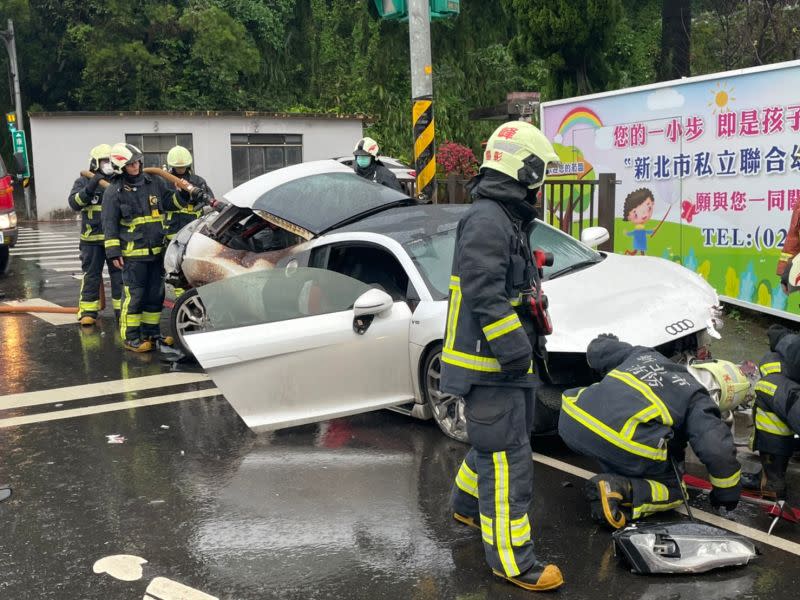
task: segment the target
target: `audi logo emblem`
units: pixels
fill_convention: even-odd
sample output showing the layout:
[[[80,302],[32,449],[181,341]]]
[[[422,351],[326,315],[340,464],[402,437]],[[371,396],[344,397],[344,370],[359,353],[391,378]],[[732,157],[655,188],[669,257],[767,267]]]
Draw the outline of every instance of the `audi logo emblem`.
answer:
[[[687,319],[683,319],[683,320],[670,324],[665,327],[665,331],[669,334],[674,336],[684,332],[691,331],[695,326],[691,320]]]

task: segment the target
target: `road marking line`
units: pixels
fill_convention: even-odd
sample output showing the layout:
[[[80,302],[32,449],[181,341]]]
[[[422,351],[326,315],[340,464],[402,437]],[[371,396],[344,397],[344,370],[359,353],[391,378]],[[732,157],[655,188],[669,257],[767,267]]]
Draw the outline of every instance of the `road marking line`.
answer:
[[[76,239],[64,238],[62,239],[55,239],[46,241],[32,240],[18,240],[17,245],[13,248],[18,249],[22,247],[32,247],[54,245],[74,244],[76,245],[80,242]]]
[[[47,269],[50,270],[57,272],[67,273],[71,273],[77,270],[81,270],[80,264],[76,267],[51,267]]]
[[[33,256],[29,257],[25,256],[19,258],[23,259],[21,260],[38,262],[45,260],[55,261],[59,260],[63,261],[68,260],[75,262],[80,260],[76,253],[70,253],[68,254],[60,254],[52,256]]]
[[[204,373],[180,373],[176,372],[140,377],[58,388],[0,396],[0,410],[27,407],[59,402],[64,402],[138,391],[208,381],[209,377]]]
[[[81,263],[74,260],[61,260],[63,261],[45,262],[40,262],[36,263],[38,267],[47,268],[51,268],[57,266],[62,266],[60,267],[69,266],[79,268],[81,268]]]
[[[36,255],[57,254],[65,254],[70,249],[66,249],[52,250],[24,250],[19,252],[12,250],[11,254],[15,256],[32,256]]]
[[[207,389],[153,397],[112,403],[89,407],[64,410],[10,418],[0,420],[0,428],[6,428],[29,424],[59,420],[89,415],[105,413],[183,401],[218,396],[222,393],[216,388]]]
[[[769,546],[800,556],[800,544],[759,530],[702,510],[697,508],[692,508],[692,513],[696,519],[744,536]],[[584,479],[589,479],[597,474],[551,457],[533,452],[532,456],[534,461]],[[686,515],[685,507],[681,506],[676,512]]]

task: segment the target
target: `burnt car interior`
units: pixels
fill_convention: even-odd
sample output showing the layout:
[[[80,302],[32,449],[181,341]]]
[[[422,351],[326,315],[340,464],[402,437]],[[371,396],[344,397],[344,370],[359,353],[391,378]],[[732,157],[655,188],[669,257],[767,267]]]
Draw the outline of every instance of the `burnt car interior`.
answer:
[[[244,250],[257,253],[279,250],[301,243],[303,239],[298,236],[267,222],[247,209],[241,209],[245,214],[237,213],[237,217],[227,222],[232,224],[219,235],[219,242],[234,250]]]

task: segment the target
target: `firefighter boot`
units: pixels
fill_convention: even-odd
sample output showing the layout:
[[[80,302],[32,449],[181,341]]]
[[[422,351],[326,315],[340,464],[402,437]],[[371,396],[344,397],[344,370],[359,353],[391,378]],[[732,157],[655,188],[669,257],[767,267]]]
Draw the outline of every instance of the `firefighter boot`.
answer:
[[[500,571],[492,569],[494,574],[524,589],[532,591],[544,591],[553,590],[563,585],[564,581],[563,576],[560,570],[556,565],[543,563],[536,561],[531,568],[526,571],[515,576],[509,576]]]
[[[761,492],[764,497],[778,500],[785,499],[786,491],[786,482],[785,478],[790,456],[761,453],[760,457],[762,465],[762,473],[760,485]]]
[[[124,340],[124,348],[131,351],[138,353],[142,353],[149,352],[153,350],[153,344],[148,340],[144,340],[137,339],[133,340]]]
[[[95,325],[96,321],[97,320],[93,317],[88,315],[85,315],[81,317],[79,322],[81,326],[91,326]]]
[[[592,519],[598,523],[608,525],[614,529],[619,529],[625,526],[627,520],[625,507],[630,507],[632,500],[632,487],[630,482],[627,478],[607,473],[603,473],[592,478],[585,484],[584,493],[589,502]]]

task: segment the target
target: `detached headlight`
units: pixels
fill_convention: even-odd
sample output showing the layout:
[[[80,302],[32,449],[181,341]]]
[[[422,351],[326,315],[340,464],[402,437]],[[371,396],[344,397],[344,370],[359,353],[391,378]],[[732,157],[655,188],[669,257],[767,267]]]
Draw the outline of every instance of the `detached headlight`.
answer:
[[[6,229],[13,228],[17,226],[17,218],[16,213],[13,211],[9,213],[0,214],[0,229]]]

